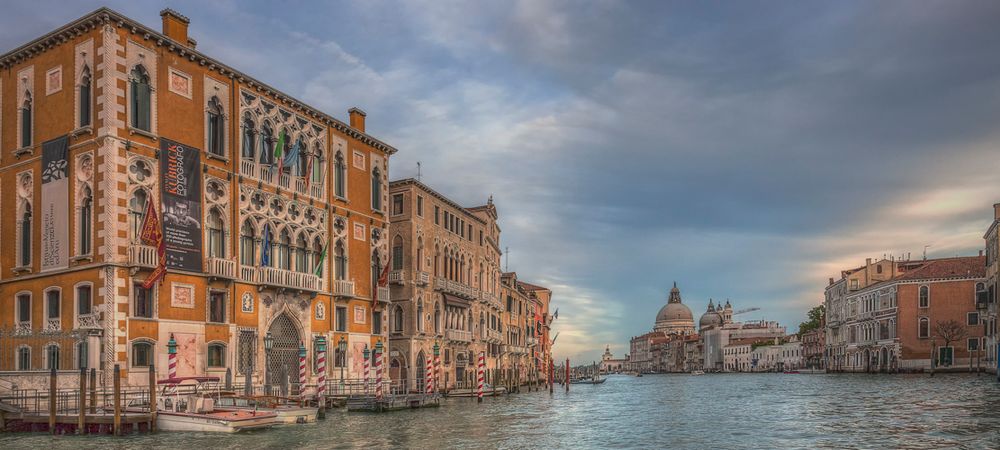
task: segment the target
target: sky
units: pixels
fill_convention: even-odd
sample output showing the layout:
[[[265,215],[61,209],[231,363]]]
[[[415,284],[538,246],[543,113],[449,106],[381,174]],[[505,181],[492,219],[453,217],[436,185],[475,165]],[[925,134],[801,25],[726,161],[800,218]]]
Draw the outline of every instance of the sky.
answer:
[[[279,1],[57,2],[40,0],[7,4],[0,20],[0,47],[7,51],[104,5],[159,30],[159,10],[168,5],[191,18],[190,33],[200,50],[344,121],[352,105],[367,111],[367,132],[400,150],[390,161],[391,179],[414,177],[420,161],[423,181],[463,205],[481,205],[492,194],[499,213],[505,264],[523,280],[551,287],[558,314],[554,355],[583,363],[598,359],[606,344],[618,358],[628,351],[629,337],[648,332],[674,280],[697,321],[710,299],[730,300],[736,309],[761,308],[736,318],[777,320],[794,332],[810,308],[821,303],[827,279],[869,257],[897,256],[936,257],[977,254],[1000,197],[1000,171],[997,162],[1000,129],[1000,3],[983,1],[756,1],[718,2],[513,0],[508,2],[390,1],[323,2]]]

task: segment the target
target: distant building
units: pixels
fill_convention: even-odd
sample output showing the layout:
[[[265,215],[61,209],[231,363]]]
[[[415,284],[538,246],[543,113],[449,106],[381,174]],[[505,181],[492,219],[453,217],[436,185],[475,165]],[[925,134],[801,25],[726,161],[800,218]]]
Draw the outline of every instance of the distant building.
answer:
[[[600,369],[602,373],[619,373],[625,370],[625,365],[627,361],[627,358],[615,359],[610,351],[610,346],[607,346],[605,351],[602,357]]]
[[[997,369],[998,343],[997,334],[997,320],[998,312],[997,293],[999,288],[998,281],[1000,277],[1000,264],[998,264],[998,255],[1000,255],[1000,240],[997,235],[1000,231],[1000,202],[994,205],[994,220],[989,227],[984,236],[985,242],[986,274],[985,291],[977,291],[976,308],[981,315],[980,320],[983,327],[985,340],[981,363],[990,373],[995,373]]]
[[[707,371],[727,371],[723,350],[733,340],[747,338],[776,338],[785,336],[786,328],[773,321],[732,322],[733,310],[729,301],[716,308],[710,299],[708,309],[699,320],[699,335],[701,336],[703,369]]]
[[[825,368],[825,360],[824,356],[825,352],[825,338],[826,332],[822,325],[818,328],[801,334],[802,349],[804,364],[804,368],[817,369],[821,369]]]

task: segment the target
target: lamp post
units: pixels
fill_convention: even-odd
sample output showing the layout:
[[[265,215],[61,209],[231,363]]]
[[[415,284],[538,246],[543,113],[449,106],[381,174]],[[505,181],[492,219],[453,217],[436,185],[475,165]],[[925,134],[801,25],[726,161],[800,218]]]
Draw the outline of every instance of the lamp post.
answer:
[[[270,380],[271,376],[267,363],[269,359],[269,356],[274,344],[274,339],[271,332],[267,332],[264,338],[265,362],[264,368],[265,372],[265,386],[268,386],[269,391],[269,385],[268,381]]]
[[[343,387],[344,381],[344,367],[346,364],[346,358],[347,342],[343,336],[341,336],[338,342],[338,347],[340,360],[339,362],[341,370],[341,384]]]
[[[439,342],[435,342],[433,347],[434,361],[434,386],[433,386],[435,390],[439,390],[439,384],[440,380],[438,379],[439,363],[440,347]]]

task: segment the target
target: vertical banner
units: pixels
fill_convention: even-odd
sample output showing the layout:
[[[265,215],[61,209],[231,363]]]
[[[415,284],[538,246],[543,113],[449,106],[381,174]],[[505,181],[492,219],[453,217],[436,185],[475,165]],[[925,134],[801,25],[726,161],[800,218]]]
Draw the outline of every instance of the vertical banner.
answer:
[[[199,150],[161,137],[160,166],[160,177],[161,181],[163,236],[165,242],[167,267],[200,273],[203,269],[202,253],[201,212],[200,154]]]
[[[68,153],[68,136],[63,136],[42,144],[41,232],[41,271],[68,268],[69,248],[69,221],[66,215],[72,216],[69,211]]]

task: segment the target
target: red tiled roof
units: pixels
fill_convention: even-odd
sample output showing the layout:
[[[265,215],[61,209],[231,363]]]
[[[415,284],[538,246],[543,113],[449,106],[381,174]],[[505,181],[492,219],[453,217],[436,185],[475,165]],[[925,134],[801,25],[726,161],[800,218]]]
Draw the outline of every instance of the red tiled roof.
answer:
[[[544,290],[549,290],[548,288],[521,281],[519,279],[518,283],[521,287],[523,289],[527,291]]]
[[[928,260],[926,264],[918,268],[902,273],[893,280],[913,280],[930,279],[953,278],[966,278],[971,277],[978,278],[985,277],[985,256],[973,256],[969,257],[959,257]]]

